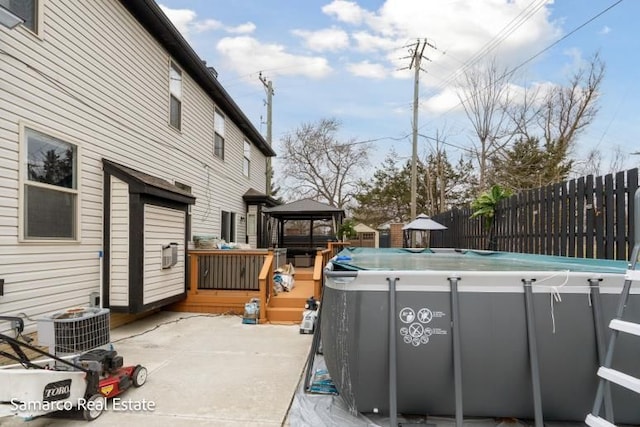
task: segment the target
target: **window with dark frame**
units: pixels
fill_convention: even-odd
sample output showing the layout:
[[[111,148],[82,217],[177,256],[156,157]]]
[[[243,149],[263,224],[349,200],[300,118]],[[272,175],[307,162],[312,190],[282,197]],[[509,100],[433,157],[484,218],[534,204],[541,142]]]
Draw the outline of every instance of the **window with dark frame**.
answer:
[[[182,95],[182,72],[175,63],[171,60],[169,70],[169,77],[170,81],[169,85],[170,97],[170,106],[169,121],[171,126],[179,130],[181,129],[181,117]]]
[[[0,0],[0,5],[11,12],[15,15],[23,19],[24,21],[23,25],[31,30],[32,32],[37,33],[38,30],[37,23],[39,0]]]
[[[235,242],[236,236],[236,212],[221,211],[221,238],[228,243]]]
[[[23,236],[25,240],[76,240],[78,220],[77,215],[78,191],[77,192],[78,162],[77,146],[44,134],[31,129],[25,129],[25,159],[23,208],[24,208]]]
[[[251,145],[246,139],[244,142],[244,151],[243,168],[243,172],[244,176],[249,177],[250,175],[251,150]]]
[[[225,118],[221,111],[216,108],[214,111],[214,155],[224,161],[225,130]]]

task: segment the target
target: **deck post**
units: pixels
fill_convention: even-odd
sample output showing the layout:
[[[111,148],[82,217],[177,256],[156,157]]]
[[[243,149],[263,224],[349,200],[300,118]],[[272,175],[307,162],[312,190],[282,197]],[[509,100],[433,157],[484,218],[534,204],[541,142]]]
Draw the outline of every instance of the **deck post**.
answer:
[[[531,372],[532,388],[534,408],[534,419],[536,427],[544,427],[543,413],[542,408],[539,363],[536,334],[532,284],[536,279],[521,279],[524,285],[526,318],[530,366]]]
[[[400,278],[391,278],[387,277],[386,279],[389,284],[389,407],[390,427],[398,427],[397,416],[397,357],[396,322],[396,283]]]
[[[461,278],[453,276],[448,278],[450,283],[451,291],[452,321],[452,327],[454,378],[455,404],[455,418],[457,427],[462,427],[464,418],[463,408],[462,375],[461,348],[459,299],[458,288],[458,282]]]
[[[189,295],[192,296],[197,295],[198,291],[199,273],[199,259],[198,255],[194,253],[189,253],[189,260],[190,263],[189,268],[190,269],[189,276]]]

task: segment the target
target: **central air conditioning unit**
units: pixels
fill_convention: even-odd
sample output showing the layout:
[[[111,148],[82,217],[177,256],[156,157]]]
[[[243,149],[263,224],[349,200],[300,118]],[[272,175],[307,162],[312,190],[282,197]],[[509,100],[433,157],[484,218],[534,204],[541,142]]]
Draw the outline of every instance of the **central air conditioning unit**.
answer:
[[[54,313],[37,321],[38,337],[38,345],[49,346],[49,352],[58,356],[62,356],[81,353],[110,344],[110,315],[108,309],[93,307],[77,308]]]

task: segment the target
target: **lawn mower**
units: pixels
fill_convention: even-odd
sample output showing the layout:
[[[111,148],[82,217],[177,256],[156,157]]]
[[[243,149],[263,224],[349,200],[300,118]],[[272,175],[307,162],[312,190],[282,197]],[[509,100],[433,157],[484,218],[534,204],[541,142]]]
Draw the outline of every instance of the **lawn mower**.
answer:
[[[132,386],[140,388],[147,380],[147,369],[140,365],[124,366],[123,359],[114,349],[95,349],[76,355],[58,357],[30,344],[28,339],[22,335],[24,324],[22,318],[10,316],[0,316],[0,321],[11,322],[16,338],[0,333],[0,361],[4,358],[17,363],[0,367],[0,416],[16,416],[26,419],[60,411],[80,410],[88,422],[100,416],[107,406],[107,399],[117,396]],[[26,353],[36,353],[38,358],[30,359]]]

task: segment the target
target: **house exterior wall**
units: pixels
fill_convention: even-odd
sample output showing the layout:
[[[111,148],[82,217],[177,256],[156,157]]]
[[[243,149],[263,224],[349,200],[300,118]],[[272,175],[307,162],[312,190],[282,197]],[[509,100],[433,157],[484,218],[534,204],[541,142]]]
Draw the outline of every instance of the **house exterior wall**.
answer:
[[[37,35],[20,26],[12,30],[0,26],[0,278],[5,280],[5,293],[0,298],[0,314],[10,315],[23,314],[31,318],[76,306],[88,305],[90,292],[98,291],[100,274],[99,253],[108,242],[103,242],[103,176],[101,160],[106,158],[157,177],[190,185],[196,200],[191,213],[192,233],[220,234],[220,207],[244,217],[246,208],[241,195],[250,188],[265,189],[266,156],[252,144],[250,177],[243,176],[243,135],[238,124],[226,119],[224,162],[213,155],[213,101],[187,73],[183,71],[182,128],[180,132],[169,126],[169,54],[117,0],[106,0],[97,2],[42,1],[41,26]],[[77,241],[32,243],[20,239],[21,209],[24,199],[20,175],[25,173],[20,154],[24,144],[23,129],[34,129],[79,147],[79,232]],[[236,225],[238,237],[244,239],[244,222]]]
[[[110,304],[114,306],[127,306],[129,302],[129,262],[130,258],[129,243],[129,219],[130,215],[129,202],[129,185],[115,177],[111,176],[111,207],[110,257],[109,292]]]
[[[143,284],[143,304],[147,305],[185,292],[184,284],[185,268],[184,245],[185,213],[182,211],[146,204],[144,210],[144,261]],[[162,246],[173,242],[178,243],[178,259],[177,264],[170,268],[162,269]]]

